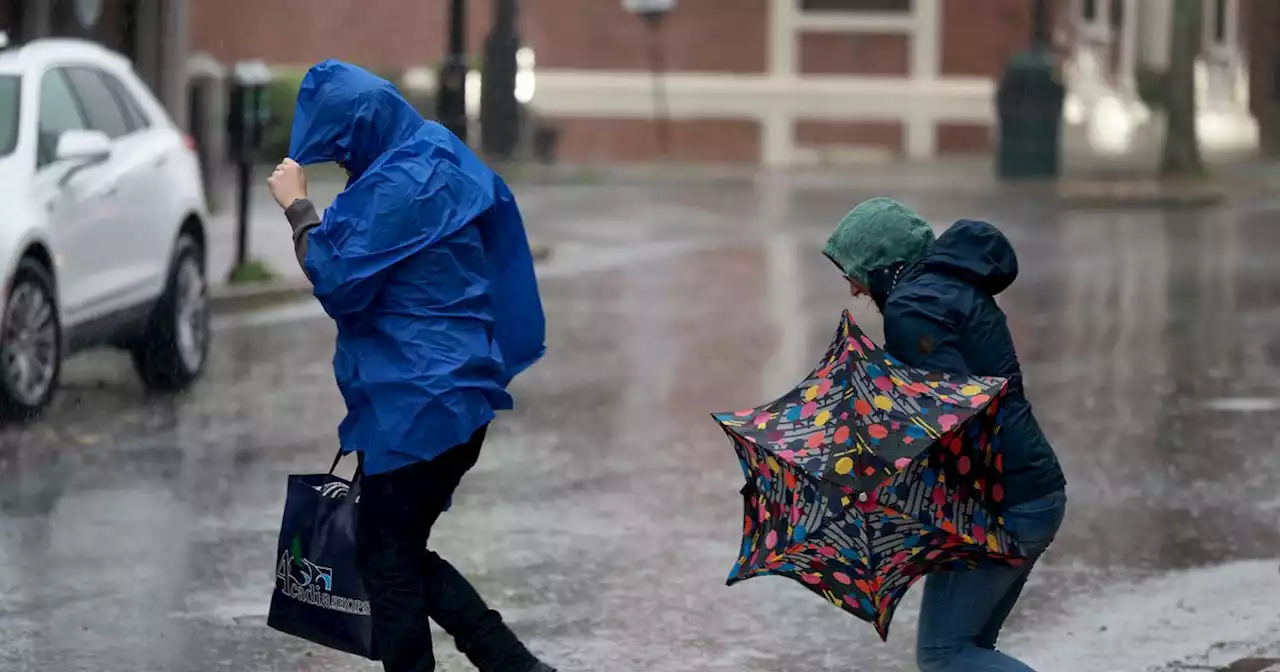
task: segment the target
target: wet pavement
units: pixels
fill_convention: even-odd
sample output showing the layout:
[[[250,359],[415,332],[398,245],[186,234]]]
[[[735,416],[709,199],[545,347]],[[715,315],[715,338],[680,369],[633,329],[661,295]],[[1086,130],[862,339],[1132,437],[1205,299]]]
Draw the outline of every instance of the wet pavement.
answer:
[[[899,612],[889,641],[783,578],[723,587],[740,540],[740,470],[731,448],[707,414],[772,400],[806,373],[828,342],[849,294],[819,250],[827,231],[865,191],[822,184],[761,186],[745,181],[702,186],[530,186],[520,191],[530,230],[557,250],[541,274],[551,350],[516,386],[519,409],[496,423],[482,456],[432,537],[439,551],[463,569],[534,649],[566,671],[910,670],[918,588]],[[1280,232],[1280,203],[1245,203],[1203,212],[1066,212],[1017,196],[899,194],[932,221],[987,217],[1004,227],[1019,251],[1022,276],[1001,298],[1024,362],[1030,395],[1069,476],[1070,511],[1059,539],[1036,570],[1001,645],[1042,670],[1145,670],[1197,664],[1214,650],[1261,656],[1280,634]],[[207,379],[180,398],[146,396],[121,356],[93,353],[67,365],[64,392],[43,421],[0,429],[0,670],[376,670],[264,627],[286,475],[327,469],[342,409],[329,366],[334,330],[314,305],[306,302],[264,312],[220,317]],[[445,637],[437,637],[441,670],[468,669]],[[878,339],[879,317],[859,300],[854,315]]]

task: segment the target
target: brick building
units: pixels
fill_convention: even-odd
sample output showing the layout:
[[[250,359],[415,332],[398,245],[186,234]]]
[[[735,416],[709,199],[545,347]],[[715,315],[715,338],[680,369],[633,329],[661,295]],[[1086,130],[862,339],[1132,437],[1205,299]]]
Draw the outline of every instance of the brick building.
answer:
[[[788,164],[866,154],[918,157],[990,150],[995,81],[1010,54],[1028,44],[1033,0],[680,0],[659,34],[669,74],[665,78],[674,157],[686,160]],[[531,103],[544,121],[561,129],[560,156],[571,161],[647,160],[657,157],[652,78],[648,71],[652,34],[616,0],[524,0],[521,9],[521,37],[536,55],[536,93]],[[446,0],[192,0],[192,46],[225,61],[260,57],[277,66],[301,66],[332,55],[382,69],[433,68],[444,52]],[[1076,124],[1092,125],[1091,107],[1117,96],[1139,124],[1144,113],[1135,100],[1134,71],[1146,52],[1158,52],[1169,0],[1055,0],[1053,14],[1063,55],[1079,63],[1105,62],[1105,68],[1075,69]],[[1210,46],[1228,81],[1242,64],[1241,0],[1205,0],[1208,19],[1230,21],[1232,28],[1214,31]],[[489,1],[472,0],[468,26],[470,54],[479,55],[489,26]],[[1229,99],[1235,89],[1219,87]]]

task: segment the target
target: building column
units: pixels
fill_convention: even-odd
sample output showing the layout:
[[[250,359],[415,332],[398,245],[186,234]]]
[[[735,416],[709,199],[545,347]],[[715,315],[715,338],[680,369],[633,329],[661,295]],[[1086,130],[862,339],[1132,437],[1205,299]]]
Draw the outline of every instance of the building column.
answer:
[[[0,48],[4,48],[11,41],[15,40],[17,33],[20,33],[19,26],[11,25],[12,19],[16,14],[15,0],[0,0]]]
[[[793,115],[782,112],[773,112],[764,116],[761,122],[761,161],[764,165],[772,167],[785,167],[790,165],[793,159],[794,151],[794,128]]]
[[[188,62],[190,38],[190,13],[189,0],[164,0],[160,3],[161,9],[160,25],[161,29],[158,54],[159,78],[158,96],[180,129],[189,130],[189,102],[188,89],[189,73]]]
[[[797,38],[793,20],[798,10],[798,0],[770,0],[769,22],[767,44],[767,69],[769,76],[776,78],[794,78],[797,44]]]
[[[180,128],[186,130],[189,123],[188,79],[189,29],[190,16],[188,0],[135,0],[137,4],[136,57],[134,65],[138,74],[150,88]]]
[[[159,61],[160,45],[161,41],[160,2],[133,0],[136,6],[135,15],[136,24],[134,50],[135,54],[134,65],[135,71],[154,93],[160,93]]]
[[[24,42],[51,35],[53,28],[53,0],[25,0],[22,13],[23,26],[21,32],[21,37]]]
[[[1172,2],[1168,0],[1142,0],[1140,13],[1141,19],[1138,24],[1140,47],[1140,61],[1146,66],[1156,71],[1163,72],[1168,68],[1170,52],[1170,35],[1172,15]]]
[[[1139,0],[1121,0],[1123,4],[1122,19],[1123,23],[1120,29],[1117,86],[1128,99],[1136,99],[1138,95],[1136,80],[1138,62],[1139,22],[1140,24]]]
[[[915,83],[927,85],[938,80],[941,62],[942,19],[941,0],[916,0],[913,4],[913,32],[908,35],[911,41],[911,63],[909,77]],[[905,136],[904,140],[906,156],[913,159],[932,159],[937,153],[935,114],[930,110],[928,114],[918,113],[904,115],[903,119]]]
[[[798,12],[798,0],[770,0],[768,25],[766,77],[775,82],[792,82],[796,76],[796,56],[798,40],[795,28],[795,18]],[[761,162],[767,166],[787,166],[792,162],[794,153],[793,126],[792,115],[776,113],[767,114],[761,121]]]

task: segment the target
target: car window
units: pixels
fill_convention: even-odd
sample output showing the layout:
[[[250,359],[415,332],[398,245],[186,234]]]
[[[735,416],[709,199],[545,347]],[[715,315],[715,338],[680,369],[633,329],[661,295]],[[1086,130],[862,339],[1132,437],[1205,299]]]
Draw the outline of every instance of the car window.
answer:
[[[20,104],[21,79],[16,76],[0,75],[0,157],[12,153],[16,145]]]
[[[110,138],[115,139],[130,133],[130,126],[126,119],[126,114],[103,78],[96,70],[82,67],[66,68],[66,74],[83,106],[90,129],[102,131]]]
[[[52,162],[55,156],[57,143],[61,134],[69,130],[83,130],[86,124],[78,101],[62,71],[54,70],[46,73],[41,79],[38,118],[38,163],[42,166]]]
[[[107,73],[100,73],[102,77],[124,111],[131,131],[150,128],[152,124],[134,94],[128,90],[124,83],[114,76]]]

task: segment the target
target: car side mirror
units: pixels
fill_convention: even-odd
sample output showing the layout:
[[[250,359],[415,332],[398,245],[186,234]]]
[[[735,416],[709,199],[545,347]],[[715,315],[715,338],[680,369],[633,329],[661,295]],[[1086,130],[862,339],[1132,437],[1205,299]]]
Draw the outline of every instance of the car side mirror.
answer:
[[[64,162],[71,165],[60,182],[64,186],[76,172],[84,168],[106,161],[111,156],[112,144],[110,139],[104,132],[93,130],[68,130],[59,135],[54,158],[56,162]]]

